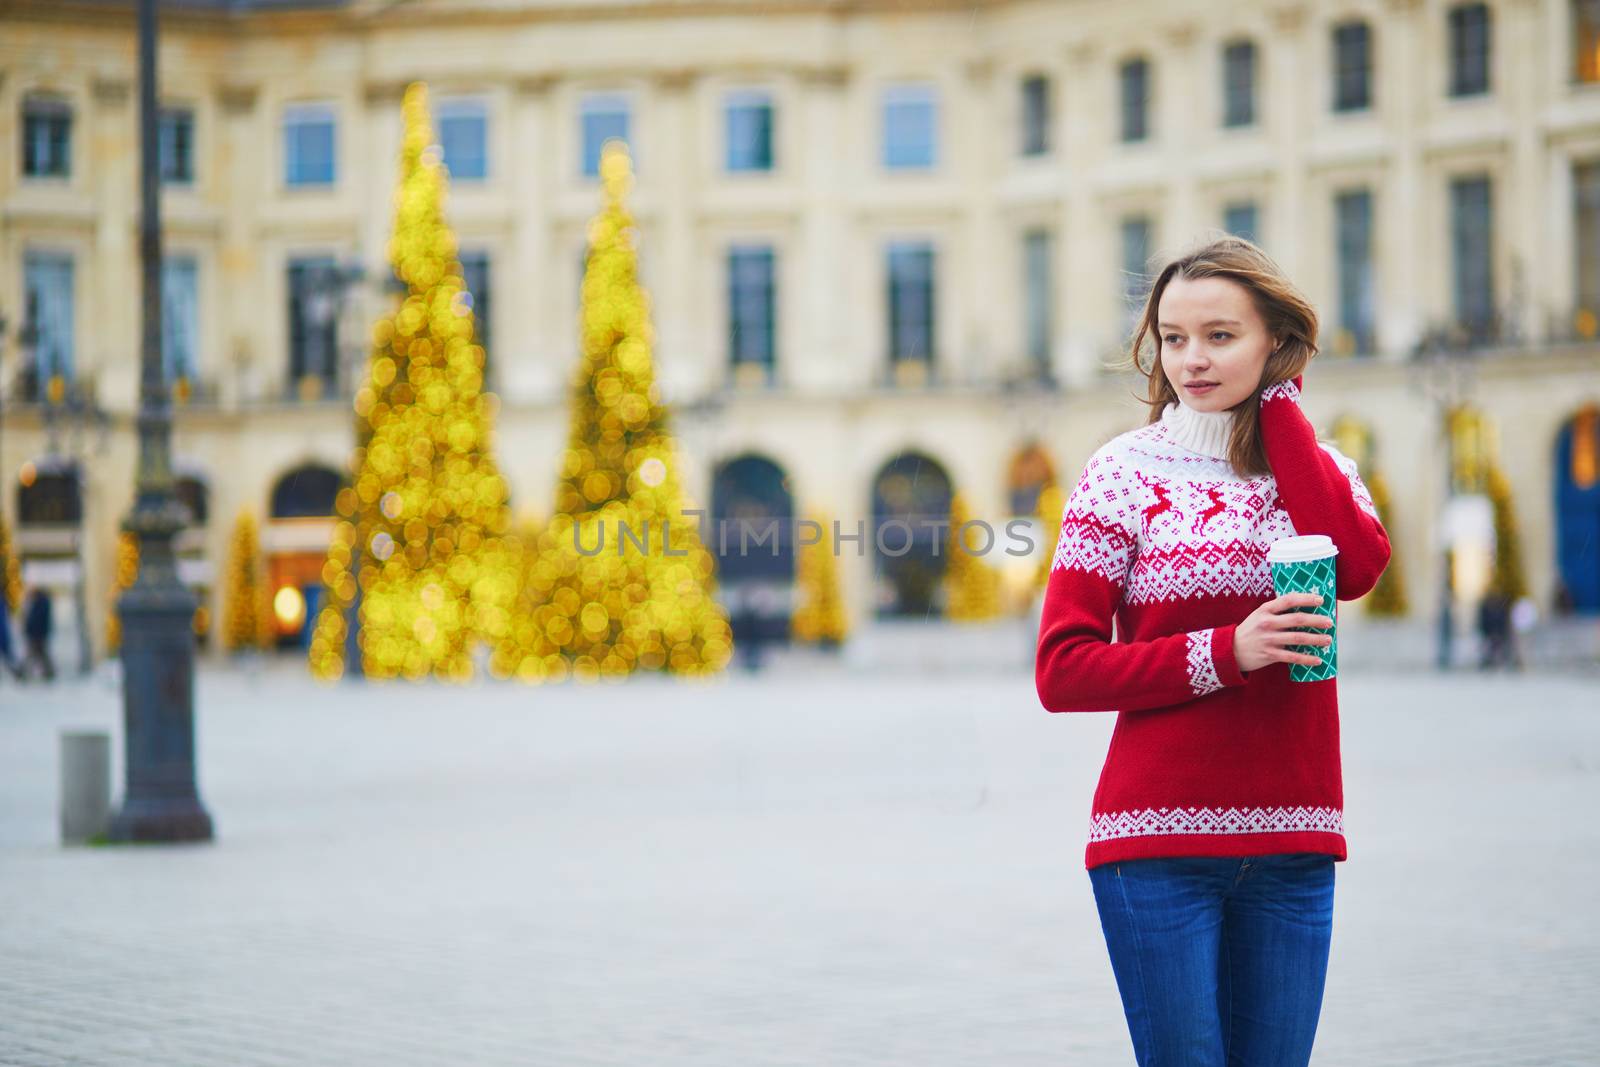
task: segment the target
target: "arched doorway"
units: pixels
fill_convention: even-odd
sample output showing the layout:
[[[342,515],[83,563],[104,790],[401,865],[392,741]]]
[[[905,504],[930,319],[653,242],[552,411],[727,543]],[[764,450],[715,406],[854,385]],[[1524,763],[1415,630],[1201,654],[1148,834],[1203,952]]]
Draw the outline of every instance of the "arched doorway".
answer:
[[[308,649],[310,635],[324,592],[322,572],[335,523],[335,503],[339,490],[349,485],[346,476],[329,466],[312,462],[295,467],[278,478],[271,490],[267,524],[261,537],[278,648]]]
[[[1055,471],[1047,453],[1037,442],[1032,442],[1016,453],[1012,460],[1007,473],[1007,487],[1011,516],[1016,517],[1032,517],[1037,513],[1040,496],[1049,487],[1055,483]]]
[[[1032,607],[1036,596],[1041,596],[1048,574],[1049,562],[1058,539],[1060,518],[1065,502],[1065,496],[1056,480],[1055,468],[1046,450],[1036,441],[1031,441],[1014,454],[1006,472],[1007,502],[1012,522],[1026,521],[1032,537],[1035,551],[1025,556],[998,555],[998,564],[1002,578],[1005,609],[1008,614],[1023,615]]]
[[[83,554],[85,550],[83,470],[76,460],[51,454],[21,464],[15,485],[17,524],[15,546],[23,588],[34,591],[47,602],[51,634],[46,644],[54,671],[76,660],[80,672],[89,672],[91,663]],[[23,629],[22,615],[13,621],[13,637],[19,637]],[[19,611],[26,614],[33,596],[30,592]]]
[[[754,658],[762,645],[789,640],[795,570],[793,500],[788,479],[779,465],[760,455],[744,455],[719,465],[713,478],[712,523],[707,546],[717,561],[719,593],[728,611],[736,648],[742,647]]]
[[[1556,601],[1557,611],[1591,614],[1600,613],[1600,469],[1600,405],[1590,404],[1565,421],[1557,435],[1554,461],[1557,572],[1559,579]]]
[[[272,491],[269,515],[274,519],[333,516],[337,492],[348,483],[343,475],[329,467],[316,464],[304,464],[287,472],[277,480]]]
[[[920,452],[904,452],[888,461],[874,478],[871,533],[873,540],[875,614],[881,618],[912,617],[925,618],[942,612],[942,581],[947,563],[946,547],[952,491],[950,478],[941,464]]]

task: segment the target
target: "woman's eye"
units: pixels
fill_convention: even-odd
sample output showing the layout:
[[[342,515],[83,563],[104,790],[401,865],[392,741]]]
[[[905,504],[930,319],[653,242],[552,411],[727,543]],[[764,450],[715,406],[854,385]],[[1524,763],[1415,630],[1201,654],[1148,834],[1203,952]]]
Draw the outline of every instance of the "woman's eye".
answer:
[[[1232,335],[1223,331],[1218,331],[1213,333],[1213,338],[1227,338]]]
[[[1164,339],[1165,343],[1169,345],[1175,345],[1179,343],[1180,339],[1178,335],[1174,334],[1167,334]]]

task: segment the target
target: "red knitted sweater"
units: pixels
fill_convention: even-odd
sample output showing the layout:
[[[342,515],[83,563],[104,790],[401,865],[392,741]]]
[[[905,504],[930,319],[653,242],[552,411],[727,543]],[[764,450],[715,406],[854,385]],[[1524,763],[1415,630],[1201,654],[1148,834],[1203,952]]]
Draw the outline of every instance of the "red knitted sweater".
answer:
[[[1299,534],[1329,534],[1336,546],[1337,600],[1354,600],[1372,589],[1390,558],[1389,540],[1353,461],[1317,437],[1299,403],[1299,378],[1269,387],[1260,394],[1261,426],[1271,474],[1242,479],[1225,457],[1230,412],[1209,413],[1170,403],[1159,421],[1120,435],[1092,453],[1066,504],[1042,608],[1035,681],[1043,707],[1050,712],[1117,710],[1117,719],[1092,806],[1085,866],[1141,857],[1199,855],[1228,857],[1308,850],[1346,859],[1336,680],[1291,683],[1286,662],[1242,673],[1233,655],[1234,629],[1274,594],[1265,552],[1276,539]]]

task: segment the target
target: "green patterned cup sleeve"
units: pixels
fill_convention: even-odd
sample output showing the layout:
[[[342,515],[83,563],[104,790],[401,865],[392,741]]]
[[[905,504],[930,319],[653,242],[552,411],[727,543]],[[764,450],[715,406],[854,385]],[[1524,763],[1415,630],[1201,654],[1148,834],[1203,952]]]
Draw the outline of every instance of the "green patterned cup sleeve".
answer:
[[[1298,592],[1311,592],[1323,596],[1319,605],[1302,607],[1300,611],[1321,614],[1336,620],[1335,556],[1327,556],[1320,559],[1288,562],[1272,562],[1270,566],[1275,594],[1282,595]],[[1335,677],[1337,673],[1337,626],[1326,629],[1333,641],[1327,647],[1308,645],[1293,646],[1293,651],[1320,657],[1324,660],[1320,666],[1290,664],[1290,679],[1297,682],[1320,681]],[[1319,627],[1296,627],[1295,629],[1310,632],[1325,632]]]

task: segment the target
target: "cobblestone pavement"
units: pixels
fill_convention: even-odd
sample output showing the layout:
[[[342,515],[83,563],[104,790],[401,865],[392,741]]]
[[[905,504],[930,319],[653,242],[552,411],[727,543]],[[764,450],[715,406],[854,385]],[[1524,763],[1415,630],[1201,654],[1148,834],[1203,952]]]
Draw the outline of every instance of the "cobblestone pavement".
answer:
[[[59,730],[89,726],[113,731],[117,793],[122,781],[118,692],[100,679],[47,689],[0,687],[0,1062],[9,1065],[480,1065],[761,1067],[1125,1065],[1134,1061],[1082,860],[1088,808],[1113,716],[1046,714],[1020,674],[878,679],[843,672],[795,671],[697,686],[659,678],[595,687],[315,685],[285,663],[262,673],[206,669],[199,682],[200,789],[219,834],[209,845],[67,848],[58,845]],[[1349,861],[1337,865],[1336,928],[1314,1064],[1480,1067],[1600,1063],[1600,686],[1594,678],[1411,675],[1341,678]]]

